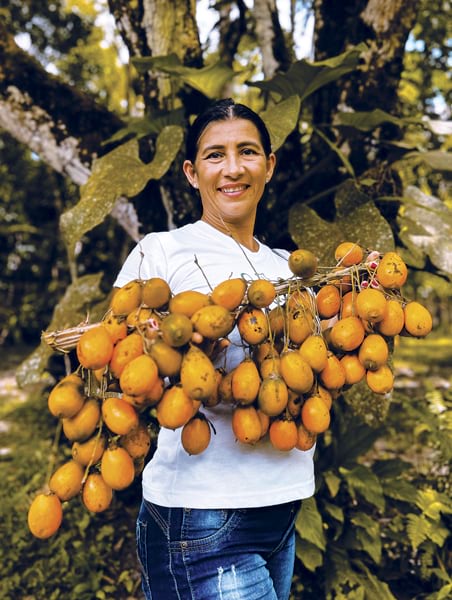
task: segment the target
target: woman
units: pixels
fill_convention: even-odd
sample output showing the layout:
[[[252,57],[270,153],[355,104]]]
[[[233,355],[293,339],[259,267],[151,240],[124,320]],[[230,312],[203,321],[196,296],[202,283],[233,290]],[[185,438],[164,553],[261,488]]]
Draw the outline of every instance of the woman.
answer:
[[[203,409],[216,431],[206,451],[196,456],[189,456],[181,446],[180,430],[161,429],[155,454],[143,472],[143,501],[137,523],[138,552],[143,571],[143,588],[147,599],[160,600],[288,600],[294,562],[294,520],[302,498],[310,497],[314,492],[313,450],[284,452],[274,449],[267,440],[249,446],[236,441],[231,428],[231,407],[220,405],[210,410]],[[266,185],[273,175],[275,164],[268,131],[259,116],[248,108],[227,99],[215,103],[193,123],[187,138],[187,158],[182,166],[189,183],[199,191],[202,204],[202,219],[173,231],[148,234],[133,250],[126,261],[114,285],[121,286],[136,278],[161,277],[167,281],[174,294],[187,289],[208,292],[217,284],[231,277],[279,279],[292,276],[287,264],[288,253],[282,250],[274,251],[254,238],[256,211]],[[226,351],[226,366],[229,371],[245,357],[238,334],[235,330],[229,337],[231,342]]]

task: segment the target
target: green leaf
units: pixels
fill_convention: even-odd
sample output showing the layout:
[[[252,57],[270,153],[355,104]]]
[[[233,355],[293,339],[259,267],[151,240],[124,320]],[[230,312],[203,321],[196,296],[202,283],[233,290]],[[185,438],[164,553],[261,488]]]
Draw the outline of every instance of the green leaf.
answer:
[[[315,131],[320,138],[336,153],[343,164],[346,170],[351,177],[355,178],[355,175],[353,167],[345,154],[341,151],[339,147],[335,144],[324,134],[319,129],[315,128]]]
[[[417,497],[417,490],[412,484],[405,480],[401,479],[390,479],[381,481],[384,495],[393,499],[400,501],[406,502],[411,504],[415,502]]]
[[[358,513],[350,520],[356,528],[353,532],[359,547],[369,555],[377,565],[381,560],[382,545],[380,527],[378,522],[367,515],[363,513]]]
[[[325,550],[326,544],[325,536],[323,528],[323,522],[316,503],[314,497],[313,497],[303,500],[301,509],[298,514],[295,525],[296,530],[301,538],[310,542],[321,550]]]
[[[175,54],[158,57],[140,57],[132,59],[132,62],[139,72],[145,73],[150,70],[163,72],[178,78],[183,82],[198,90],[211,100],[219,97],[223,91],[226,84],[233,79],[235,74],[233,70],[224,63],[218,62],[199,69],[187,67],[183,65]]]
[[[364,570],[365,574],[365,578],[363,582],[364,588],[366,592],[365,596],[366,600],[374,600],[378,598],[378,600],[396,600],[395,596],[391,593],[389,586],[384,582],[380,580],[372,574],[368,568],[361,562],[360,567]]]
[[[313,544],[306,540],[297,537],[296,542],[296,555],[297,557],[307,569],[313,572],[319,567],[323,564],[323,555],[321,551]]]
[[[80,200],[76,206],[62,214],[60,220],[60,225],[68,250],[70,261],[75,259],[75,244],[86,233],[102,222],[113,208],[117,199],[121,196],[134,197],[144,188],[150,179],[160,179],[167,171],[179,151],[183,138],[183,131],[181,127],[175,126],[169,126],[164,128],[157,139],[155,155],[151,163],[145,164],[140,160],[138,142],[134,139],[120,146],[96,161],[91,175],[87,183],[82,187]]]
[[[272,106],[268,109],[260,114],[269,131],[272,143],[272,149],[275,153],[281,147],[289,134],[297,127],[301,103],[298,96],[294,95]]]
[[[323,477],[330,493],[331,497],[334,498],[337,494],[339,490],[341,482],[342,482],[341,478],[336,475],[333,471],[327,471],[323,473]]]
[[[415,159],[417,163],[423,162],[435,170],[448,172],[452,171],[452,152],[448,152],[437,150],[432,151],[416,152],[411,152],[405,155],[404,159],[408,160]]]
[[[133,137],[137,139],[150,135],[159,135],[166,126],[175,125],[184,126],[184,111],[182,108],[172,111],[154,111],[144,117],[133,117],[125,120],[126,126],[117,131],[115,134],[103,142],[103,145],[119,142],[127,137]]]
[[[325,221],[312,209],[301,203],[293,205],[289,214],[289,233],[296,244],[311,251],[318,256],[321,265],[334,266],[334,250],[341,241],[348,240],[363,244],[367,248],[378,250],[383,253],[394,249],[394,240],[391,228],[369,196],[358,189],[353,180],[347,180],[340,188],[335,197],[336,217],[333,222]]]
[[[342,508],[334,504],[328,502],[324,502],[323,505],[324,511],[328,514],[334,519],[340,523],[344,523],[344,512]]]
[[[361,131],[370,131],[386,122],[402,127],[407,124],[407,120],[396,117],[380,109],[369,111],[338,112],[336,118],[339,124],[344,126],[353,127]]]
[[[400,238],[414,256],[428,256],[432,263],[441,271],[450,277],[452,276],[452,211],[436,197],[426,194],[414,186],[408,186],[404,195],[406,200],[403,210],[399,212],[398,220],[400,231]],[[423,224],[422,230],[412,228],[413,223]]]
[[[356,46],[341,54],[324,61],[312,62],[305,59],[300,60],[293,63],[285,74],[278,73],[271,80],[260,82],[248,82],[248,85],[256,87],[266,92],[273,92],[279,95],[284,99],[297,94],[300,98],[301,102],[313,93],[318,89],[339,78],[345,74],[355,70],[358,66],[362,52],[366,50],[367,46],[363,43]]]
[[[340,466],[339,470],[347,482],[350,494],[354,497],[355,493],[359,493],[366,501],[374,505],[381,511],[383,511],[385,506],[385,501],[381,484],[379,480],[371,470],[371,469],[363,465],[358,465],[351,469],[346,469]]]
[[[421,516],[410,513],[407,517],[407,527],[406,529],[409,540],[413,548],[416,549],[429,537],[430,523],[428,522]]]

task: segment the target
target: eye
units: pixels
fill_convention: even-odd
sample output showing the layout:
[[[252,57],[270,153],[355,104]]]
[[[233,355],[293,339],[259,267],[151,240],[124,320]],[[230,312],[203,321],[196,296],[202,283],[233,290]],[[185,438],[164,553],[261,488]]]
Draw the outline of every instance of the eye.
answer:
[[[204,157],[204,160],[217,160],[221,159],[223,155],[221,152],[217,151],[213,151],[209,153]]]
[[[258,154],[256,150],[250,147],[247,147],[242,150],[242,154],[243,154],[247,156],[252,155],[256,155]]]

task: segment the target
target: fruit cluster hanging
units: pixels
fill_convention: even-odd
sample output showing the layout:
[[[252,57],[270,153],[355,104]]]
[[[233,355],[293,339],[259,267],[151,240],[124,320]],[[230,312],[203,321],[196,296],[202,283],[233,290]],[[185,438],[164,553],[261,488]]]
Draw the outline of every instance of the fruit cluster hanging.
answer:
[[[395,378],[388,363],[391,339],[400,334],[422,337],[430,333],[433,318],[422,304],[405,299],[400,290],[407,278],[407,267],[399,255],[366,250],[352,242],[342,242],[335,250],[334,267],[320,267],[314,254],[301,248],[291,253],[288,263],[294,277],[282,281],[231,279],[222,282],[207,294],[189,290],[174,295],[164,279],[133,280],[116,292],[102,322],[44,334],[43,339],[58,351],[76,350],[79,367],[56,384],[48,396],[48,409],[62,424],[63,433],[72,445],[72,459],[53,472],[46,491],[36,495],[28,515],[30,529],[35,536],[46,539],[58,530],[62,520],[61,504],[80,494],[85,507],[94,513],[109,507],[115,490],[125,490],[141,471],[153,440],[148,415],[155,417],[160,427],[181,430],[181,444],[190,456],[207,450],[214,430],[204,411],[224,402],[231,407],[231,433],[240,444],[258,444],[265,436],[278,451],[307,450],[313,446],[317,436],[329,428],[331,407],[340,390],[364,380],[377,395],[391,392]],[[244,360],[228,373],[219,365],[228,345],[228,336],[236,326],[244,348]]]

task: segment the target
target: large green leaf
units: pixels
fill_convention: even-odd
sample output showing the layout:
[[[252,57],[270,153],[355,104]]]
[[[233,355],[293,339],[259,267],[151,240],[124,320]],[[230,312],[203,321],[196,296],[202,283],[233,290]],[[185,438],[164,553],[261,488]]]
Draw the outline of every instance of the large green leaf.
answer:
[[[266,125],[269,131],[272,143],[272,148],[274,152],[281,147],[289,134],[297,127],[301,102],[298,96],[294,95],[272,106],[268,109],[260,114]]]
[[[362,131],[370,131],[386,122],[394,124],[400,127],[407,125],[407,120],[396,117],[380,109],[370,111],[338,112],[336,118],[339,125],[349,126]]]
[[[445,275],[452,277],[452,211],[436,197],[426,194],[416,187],[408,186],[404,194],[404,205],[398,217],[398,221],[400,228],[400,238],[414,257],[425,262],[425,256],[429,257],[430,261]],[[414,222],[418,227],[413,227]]]
[[[297,558],[301,561],[306,568],[312,572],[314,572],[317,568],[323,564],[323,553],[315,545],[304,539],[297,537],[296,542],[296,554]]]
[[[54,309],[53,315],[47,331],[57,331],[76,326],[85,320],[88,314],[95,318],[100,315],[93,314],[93,304],[104,299],[104,294],[99,287],[104,273],[97,273],[81,277],[74,281],[67,289],[63,297]],[[16,378],[19,386],[25,386],[33,384],[48,384],[53,382],[50,374],[46,372],[47,364],[50,357],[55,352],[44,340],[21,364],[16,372]]]
[[[394,249],[394,240],[390,225],[382,216],[371,198],[357,188],[353,180],[347,180],[339,189],[335,197],[336,215],[334,222],[325,221],[312,209],[300,203],[293,206],[290,211],[289,218],[289,231],[295,243],[300,247],[310,250],[317,255],[322,266],[334,266],[334,250],[341,241],[353,241],[359,243],[368,248],[385,252]]]
[[[365,591],[365,600],[396,600],[395,596],[391,592],[388,584],[380,580],[374,575],[370,571],[364,563],[358,562],[359,566],[364,572],[363,583]]]
[[[383,511],[385,506],[385,501],[381,484],[377,476],[373,473],[371,469],[364,465],[357,465],[352,469],[347,469],[343,467],[339,467],[339,471],[347,482],[350,494],[355,497],[356,493],[360,494],[365,500],[381,511]]]
[[[381,481],[384,495],[396,500],[406,502],[411,504],[415,502],[417,497],[417,489],[412,484],[405,480],[401,479],[389,479]]]
[[[94,165],[92,174],[81,190],[81,198],[76,206],[62,214],[60,220],[60,225],[68,250],[70,260],[74,260],[76,243],[86,233],[102,222],[113,208],[117,199],[121,196],[134,197],[144,188],[150,179],[159,179],[165,174],[180,149],[183,139],[183,129],[178,126],[166,126],[157,138],[156,150],[152,163],[146,164],[140,161],[138,143],[135,139],[120,146],[96,161]]]
[[[323,528],[323,522],[320,514],[318,510],[315,498],[312,497],[307,499],[303,500],[301,509],[298,514],[295,525],[297,531],[300,538],[309,541],[321,550],[325,550],[326,544],[325,536]]]
[[[413,159],[417,162],[424,162],[432,168],[436,170],[448,172],[452,171],[452,152],[448,152],[439,150],[431,150],[433,151],[416,152],[412,152],[406,155],[403,159]]]
[[[119,142],[127,137],[133,137],[137,139],[150,135],[159,135],[166,126],[175,125],[184,126],[184,111],[182,108],[172,111],[152,111],[144,117],[132,117],[128,119],[124,119],[127,125],[119,130],[109,138],[103,142],[103,145]]]
[[[210,99],[214,99],[220,97],[225,85],[234,78],[234,71],[225,64],[220,61],[199,69],[187,67],[183,65],[175,54],[166,56],[148,57],[141,57],[132,59],[132,62],[139,72],[143,73],[150,70],[154,70],[169,74],[178,78],[183,82],[198,90]]]
[[[381,560],[382,547],[380,527],[378,521],[361,512],[354,515],[351,521],[355,528],[353,531],[358,546],[372,558],[376,564],[379,564]]]
[[[352,48],[341,54],[324,61],[312,62],[305,59],[294,62],[285,74],[278,73],[271,79],[267,81],[257,82],[248,82],[248,85],[260,88],[266,92],[273,92],[279,95],[284,99],[296,94],[299,96],[302,101],[318,89],[333,81],[338,80],[341,76],[354,70],[358,67],[361,54],[368,47],[363,43]]]

